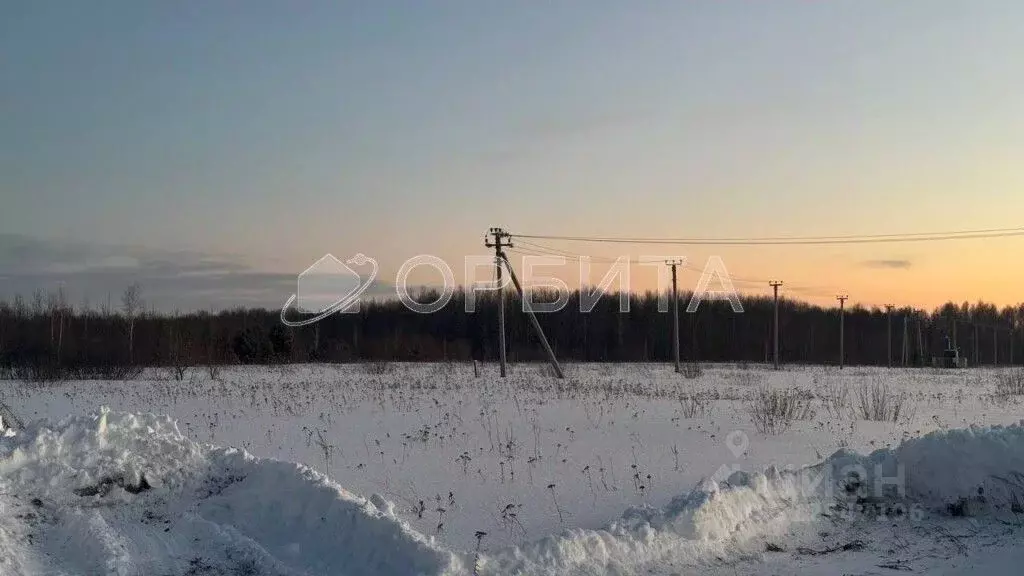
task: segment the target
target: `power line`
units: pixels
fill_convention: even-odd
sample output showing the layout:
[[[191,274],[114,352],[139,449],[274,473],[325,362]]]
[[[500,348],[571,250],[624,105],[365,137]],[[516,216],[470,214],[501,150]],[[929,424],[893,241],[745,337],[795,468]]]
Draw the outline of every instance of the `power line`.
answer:
[[[583,262],[584,260],[601,264],[613,264],[622,262],[632,265],[648,265],[661,264],[664,260],[654,259],[648,260],[632,258],[624,260],[607,257],[576,254],[565,251],[555,252],[546,252],[541,250],[529,248],[510,249],[509,252],[527,256],[561,257],[573,262]],[[734,276],[730,274],[729,279],[734,282],[745,284],[761,285],[766,281],[759,279],[753,279]],[[679,263],[679,267],[687,271],[703,274],[704,270],[687,263]]]
[[[518,248],[508,251],[529,256],[547,256],[562,257],[575,262],[580,262],[584,259],[598,263],[616,263],[621,260],[609,257],[586,255],[538,243],[521,240],[517,238]],[[791,284],[790,289],[795,292],[800,292],[813,296],[830,297],[838,288],[830,286],[798,285]],[[766,284],[770,279],[741,277],[730,274],[729,279],[734,282],[756,285]],[[661,264],[664,260],[656,259],[647,260],[630,258],[625,261],[629,264],[642,265]],[[681,263],[680,267],[690,272],[703,273],[703,269],[688,263]],[[526,244],[530,247],[522,247]]]
[[[558,249],[543,247],[545,249],[533,248],[520,248],[522,247],[508,251],[525,255],[536,256],[545,256],[562,257],[575,262],[580,262],[585,260],[598,263],[606,263],[611,264],[623,261],[616,258],[572,253],[567,251],[555,251]],[[630,264],[644,265],[651,264],[662,264],[664,260],[660,259],[643,260],[630,257],[623,262]]]
[[[515,239],[539,239],[599,243],[658,244],[685,245],[730,245],[743,246],[860,244],[914,242],[977,239],[1024,236],[1024,227],[939,232],[920,232],[887,234],[831,236],[728,237],[724,238],[689,238],[623,237],[550,235],[534,234],[514,234]]]

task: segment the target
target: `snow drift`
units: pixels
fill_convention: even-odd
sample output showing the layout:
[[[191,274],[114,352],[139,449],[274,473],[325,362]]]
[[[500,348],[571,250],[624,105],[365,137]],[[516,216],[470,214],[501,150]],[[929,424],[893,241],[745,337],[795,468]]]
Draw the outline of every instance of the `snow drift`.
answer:
[[[256,458],[242,451],[201,445],[184,438],[170,418],[105,412],[93,417],[72,417],[55,424],[40,421],[0,443],[0,503],[6,512],[0,515],[0,574],[385,574],[453,574],[463,572],[456,556],[437,547],[394,516],[365,499],[350,494],[320,474],[299,465]]]
[[[0,443],[0,574],[295,574],[424,575],[468,574],[475,568],[473,555],[446,550],[396,517],[389,503],[375,494],[368,500],[350,493],[320,474],[299,465],[254,457],[242,451],[199,444],[185,438],[168,417],[105,412],[89,417],[71,417],[57,423],[37,422]],[[633,508],[603,530],[572,529],[525,545],[484,555],[475,567],[482,574],[636,574],[653,567],[680,566],[757,556],[768,539],[797,542],[811,534],[822,517],[894,515],[914,522],[913,514],[996,514],[1015,505],[1024,493],[1024,427],[1012,426],[940,432],[865,456],[842,450],[818,465],[791,471],[735,472],[724,482],[707,481],[662,509]]]
[[[816,522],[828,517],[830,522],[886,519],[919,522],[927,515],[977,515],[1007,512],[1024,501],[1024,423],[1010,427],[975,428],[938,432],[902,443],[896,450],[882,449],[865,456],[841,449],[822,463],[792,471],[767,470],[762,473],[735,472],[723,484],[709,480],[661,509],[633,509],[603,530],[569,530],[528,545],[503,551],[485,560],[487,574],[639,574],[661,567],[704,564],[761,555],[768,540],[782,541],[794,546],[817,537]]]

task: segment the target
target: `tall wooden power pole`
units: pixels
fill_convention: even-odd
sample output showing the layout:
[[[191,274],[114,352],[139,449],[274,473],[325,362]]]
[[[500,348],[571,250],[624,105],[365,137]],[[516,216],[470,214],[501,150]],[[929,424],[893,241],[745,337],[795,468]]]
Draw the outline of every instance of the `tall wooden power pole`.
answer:
[[[769,284],[773,289],[774,299],[774,353],[773,362],[775,371],[779,369],[779,306],[778,291],[779,287],[783,285],[783,281],[770,281]]]
[[[677,266],[682,265],[683,261],[674,259],[664,262],[671,267],[672,277],[672,294],[673,326],[673,348],[674,368],[676,373],[681,373],[680,356],[680,345],[679,326],[678,307]]]
[[[496,276],[499,293],[499,343],[500,375],[503,379],[507,374],[506,342],[505,331],[505,293],[502,282],[503,278],[502,266],[503,260],[503,247],[512,247],[509,238],[509,234],[499,227],[494,227],[489,229],[489,233],[493,238],[493,242],[485,240],[485,247],[493,247],[495,251]]]
[[[845,361],[844,338],[845,334],[844,323],[845,314],[844,307],[845,302],[848,298],[848,295],[837,295],[836,298],[840,304],[840,351],[839,368],[843,370]]]
[[[892,313],[894,306],[893,304],[886,304],[885,307],[887,311],[887,364],[888,368],[892,368]]]

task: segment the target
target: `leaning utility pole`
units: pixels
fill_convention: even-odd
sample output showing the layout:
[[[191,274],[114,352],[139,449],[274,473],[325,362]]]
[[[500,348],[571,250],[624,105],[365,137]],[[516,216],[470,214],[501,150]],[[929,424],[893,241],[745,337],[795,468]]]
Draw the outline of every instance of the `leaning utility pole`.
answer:
[[[887,362],[888,368],[892,368],[892,313],[894,306],[893,304],[886,304],[885,307],[887,311]]]
[[[532,308],[529,304],[522,287],[506,255],[502,252],[500,257],[504,262],[508,269],[511,279],[519,294],[525,310],[531,322],[531,324],[547,355],[550,363],[558,378],[564,380],[564,374],[546,337]]]
[[[837,295],[836,298],[840,303],[840,359],[839,368],[843,370],[845,357],[844,344],[844,319],[845,315],[844,308],[845,301],[848,299],[848,295]]]
[[[673,350],[674,368],[676,373],[681,373],[680,356],[680,346],[678,304],[679,303],[677,284],[677,266],[682,265],[684,261],[676,259],[670,260],[664,262],[671,267],[672,276],[673,326]]]
[[[498,285],[499,295],[499,343],[500,375],[503,379],[507,375],[506,358],[505,321],[505,294],[502,281],[503,277],[502,273],[503,247],[512,247],[510,241],[502,242],[511,236],[500,227],[491,227],[488,233],[494,237],[493,242],[485,240],[485,247],[493,247],[495,250],[495,263],[496,277]]]
[[[773,362],[775,371],[779,369],[779,308],[778,291],[779,287],[783,285],[783,281],[770,281],[769,284],[773,289],[774,297],[774,357]]]

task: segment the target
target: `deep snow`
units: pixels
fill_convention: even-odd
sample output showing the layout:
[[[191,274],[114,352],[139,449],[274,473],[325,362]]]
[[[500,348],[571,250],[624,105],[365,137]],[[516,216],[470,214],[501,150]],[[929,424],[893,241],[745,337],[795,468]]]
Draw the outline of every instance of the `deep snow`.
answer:
[[[5,513],[0,516],[0,565],[6,574],[463,574],[476,568],[482,574],[544,574],[661,573],[688,566],[706,572],[762,554],[768,541],[797,550],[794,563],[821,550],[811,548],[825,525],[837,532],[839,547],[873,557],[880,523],[948,533],[957,506],[975,521],[975,529],[1005,562],[1021,557],[1014,541],[1021,535],[1012,507],[1024,494],[1018,471],[1024,468],[1024,428],[1013,426],[939,432],[864,456],[843,449],[820,464],[791,471],[736,472],[723,484],[710,480],[662,509],[632,509],[603,530],[572,530],[478,558],[448,551],[394,515],[392,505],[377,494],[368,499],[351,494],[322,475],[300,465],[254,457],[242,451],[200,444],[185,438],[167,417],[104,412],[90,417],[68,417],[57,423],[40,421],[0,441],[0,502]],[[1012,564],[999,564],[988,569],[1011,573]],[[907,560],[895,558],[887,566],[899,566]]]
[[[1,539],[4,550],[0,564],[8,574],[384,574],[439,574],[457,571],[456,559],[365,498],[351,494],[316,471],[295,464],[256,458],[240,450],[202,445],[186,439],[168,417],[105,412],[89,417],[68,417],[56,423],[40,421],[0,441]]]
[[[1015,401],[991,399],[991,373],[848,371],[844,375],[815,370],[767,374],[717,367],[697,380],[678,380],[655,369],[643,373],[599,366],[565,384],[523,374],[509,382],[444,375],[435,367],[401,367],[386,375],[367,376],[315,366],[277,373],[238,371],[219,382],[158,380],[16,388],[5,399],[22,416],[93,414],[39,422],[0,442],[0,545],[4,574],[461,574],[474,570],[475,530],[485,530],[478,567],[483,574],[885,573],[904,569],[932,573],[1014,573],[1022,558],[1016,504],[1024,495],[1024,430],[1017,426],[952,429],[946,422],[1011,422],[1021,413]],[[914,392],[914,414],[897,423],[868,422],[826,409],[827,398],[815,398],[816,414],[778,437],[755,432],[743,407],[753,383],[747,373],[774,385],[833,389],[883,377],[897,389]],[[330,471],[331,480],[312,469],[195,441],[203,437],[219,444],[243,444],[256,453],[300,461]],[[170,418],[121,412],[95,413],[97,402],[136,411],[142,406],[172,414],[185,424],[181,431]],[[683,387],[713,395],[699,414],[686,410],[677,393]]]

